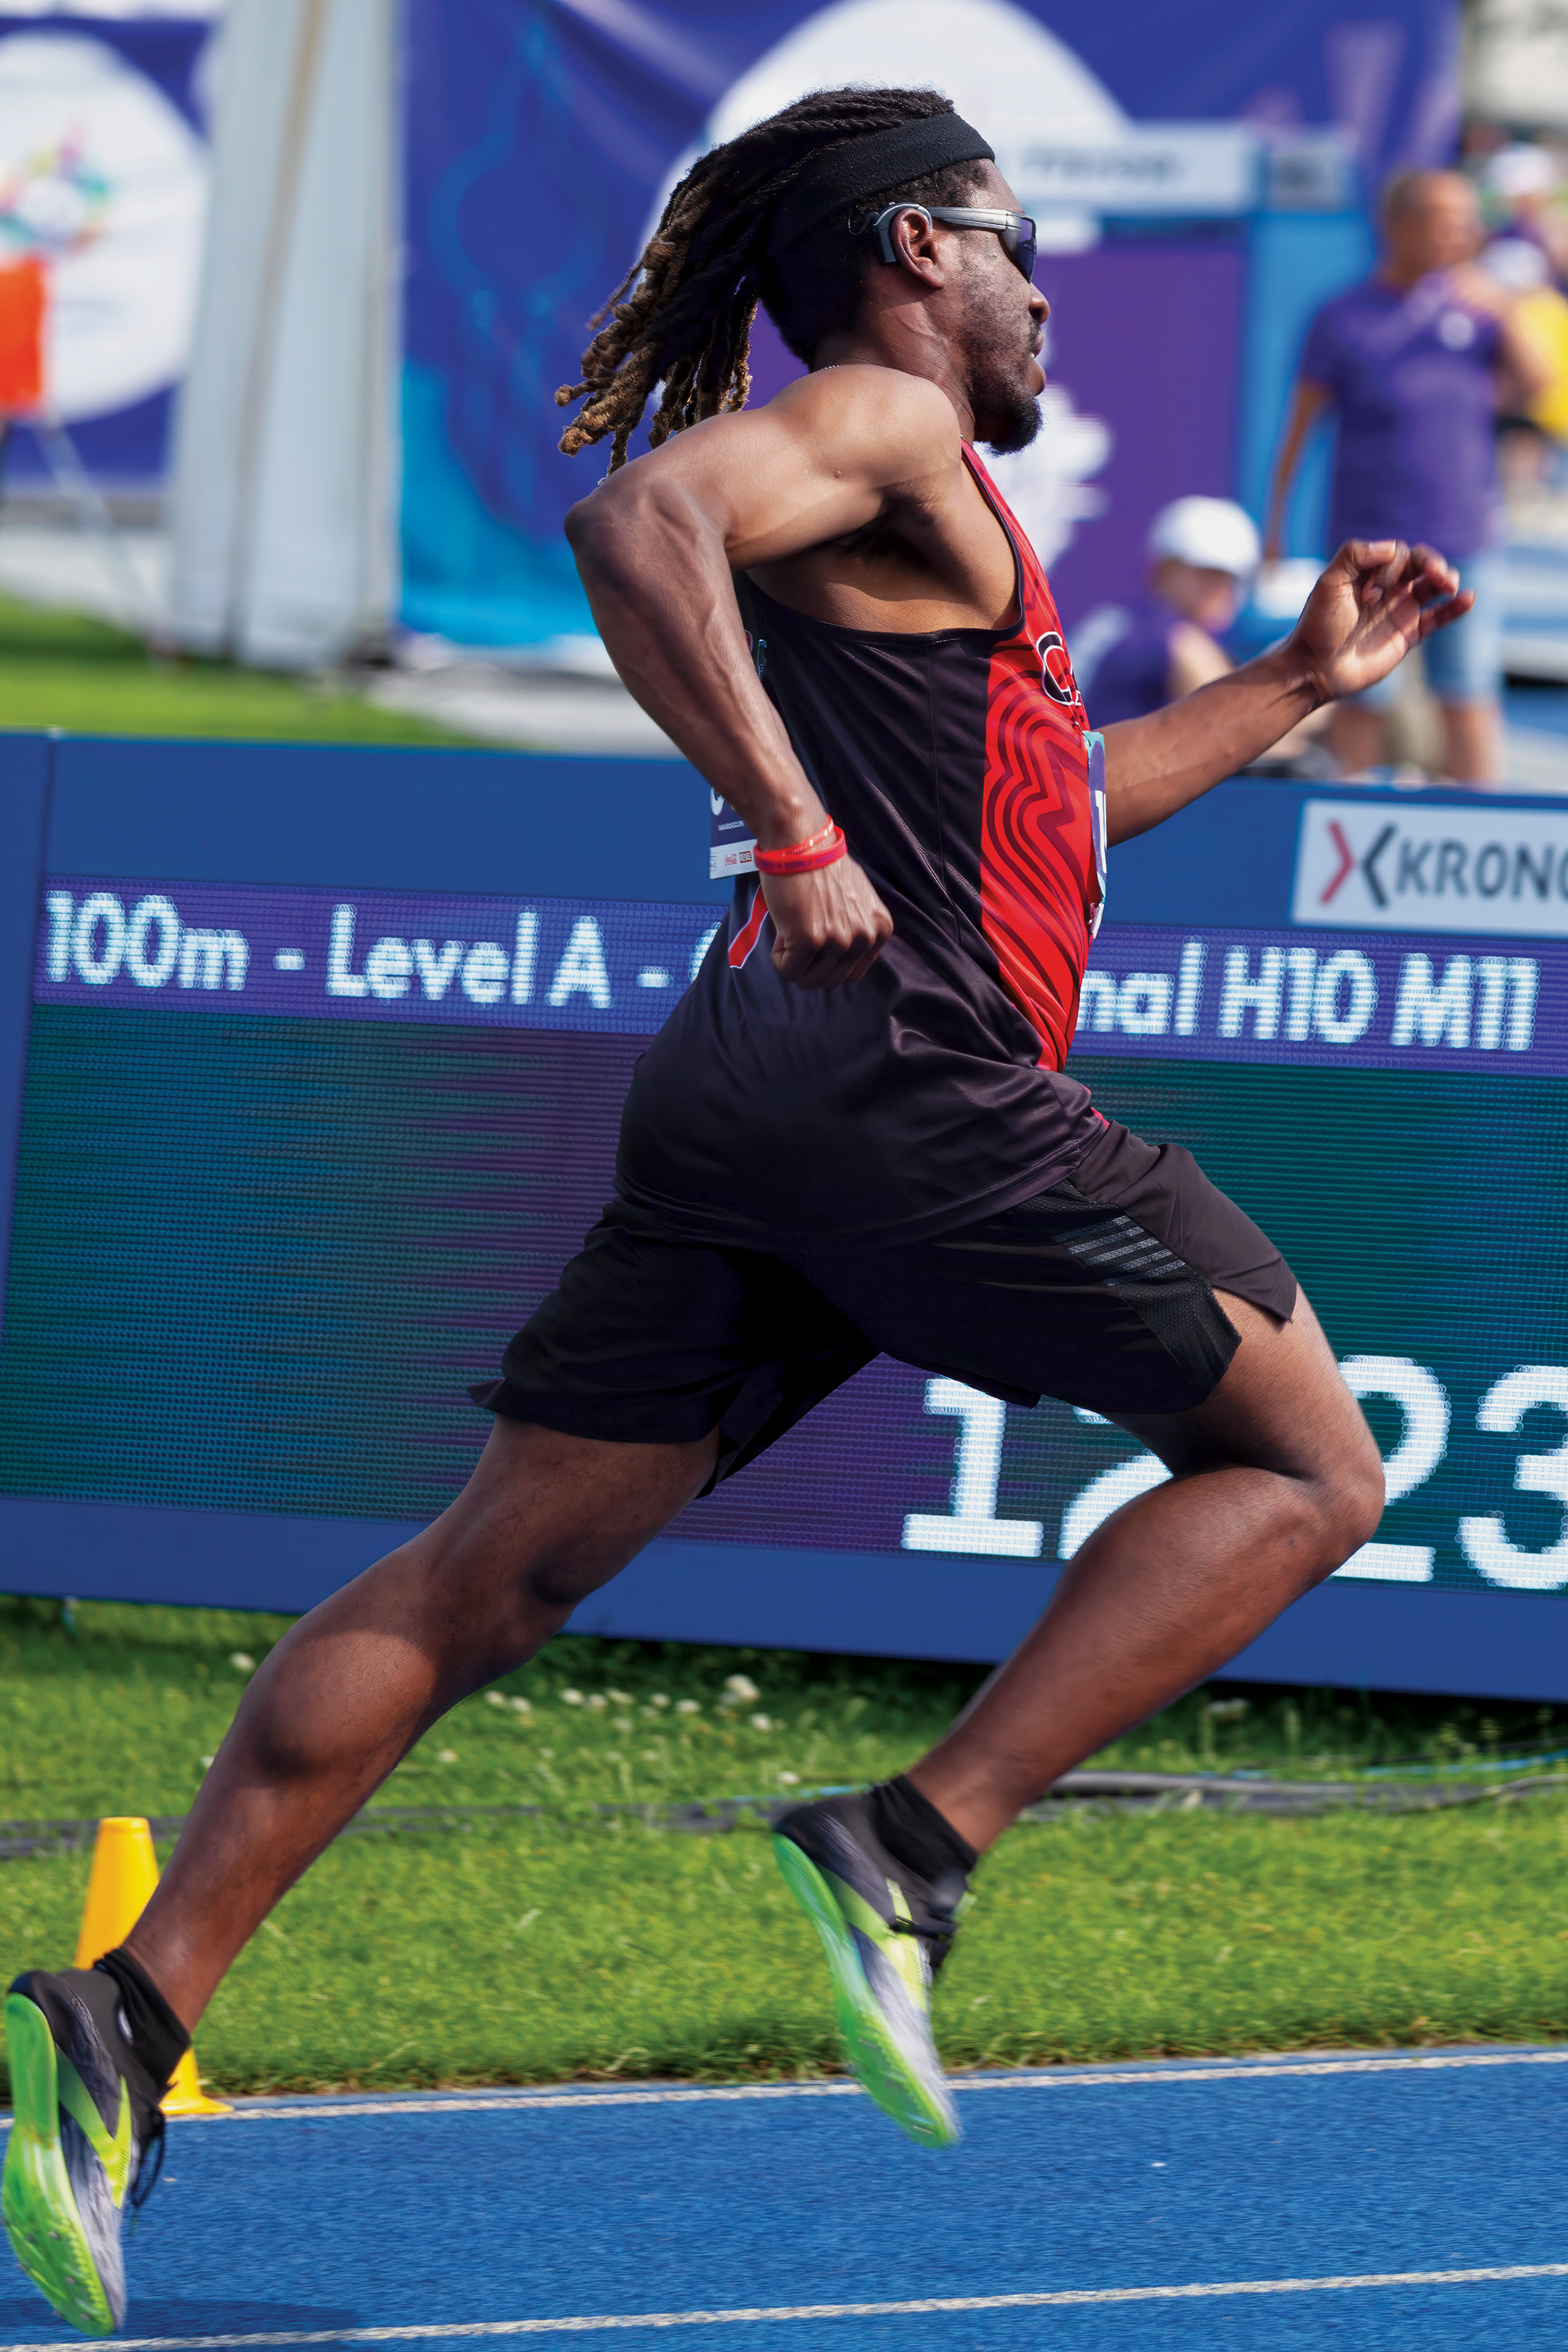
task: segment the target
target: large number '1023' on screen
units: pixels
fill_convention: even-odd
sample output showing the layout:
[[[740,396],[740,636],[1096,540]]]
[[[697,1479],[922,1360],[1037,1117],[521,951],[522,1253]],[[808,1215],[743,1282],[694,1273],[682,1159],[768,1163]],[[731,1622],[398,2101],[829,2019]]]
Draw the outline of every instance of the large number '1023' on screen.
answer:
[[[1033,1559],[1045,1556],[1045,1522],[996,1514],[1008,1408],[999,1401],[951,1378],[930,1380],[924,1396],[927,1413],[954,1416],[958,1423],[949,1512],[907,1514],[902,1545],[908,1550]],[[1563,1522],[1555,1539],[1538,1550],[1518,1544],[1498,1510],[1461,1512],[1455,1529],[1458,1549],[1475,1572],[1499,1588],[1551,1591],[1568,1587],[1568,1431],[1554,1446],[1515,1452],[1512,1475],[1513,1491],[1546,1496],[1563,1507]],[[1386,1506],[1403,1502],[1433,1475],[1446,1456],[1453,1421],[1449,1395],[1434,1372],[1407,1357],[1360,1355],[1345,1359],[1340,1369],[1354,1394],[1364,1401],[1381,1399],[1397,1407],[1400,1432],[1384,1464]],[[1169,1477],[1165,1465],[1142,1449],[1100,1472],[1063,1508],[1053,1557],[1065,1561],[1121,1507]],[[1476,1406],[1475,1429],[1485,1437],[1514,1437],[1533,1410],[1549,1406],[1568,1423],[1568,1365],[1535,1364],[1517,1366],[1492,1382]],[[1429,1543],[1375,1539],[1336,1571],[1345,1577],[1414,1583],[1432,1580],[1436,1549]],[[1081,1422],[1106,1427],[1101,1417],[1078,1408]]]

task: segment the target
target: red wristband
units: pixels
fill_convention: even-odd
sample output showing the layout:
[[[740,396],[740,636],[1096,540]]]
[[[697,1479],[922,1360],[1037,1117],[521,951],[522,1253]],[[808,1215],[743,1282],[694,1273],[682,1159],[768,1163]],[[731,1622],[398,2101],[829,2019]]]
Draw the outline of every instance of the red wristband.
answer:
[[[758,871],[770,876],[791,876],[826,866],[847,856],[847,844],[841,828],[831,817],[821,830],[799,843],[777,849],[754,848],[754,863]]]

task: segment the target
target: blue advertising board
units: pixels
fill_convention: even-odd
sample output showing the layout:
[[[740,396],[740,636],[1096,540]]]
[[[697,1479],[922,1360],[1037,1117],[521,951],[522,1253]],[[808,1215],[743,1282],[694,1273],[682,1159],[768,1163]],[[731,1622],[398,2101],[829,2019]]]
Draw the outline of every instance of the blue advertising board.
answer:
[[[708,881],[708,794],[681,762],[41,739],[0,737],[0,1584],[16,1591],[306,1607],[442,1509],[475,1461],[487,1423],[468,1401],[607,1198],[626,1078],[719,921],[727,887]],[[1559,1209],[1568,1106],[1568,803],[1229,782],[1152,837],[1116,849],[1071,1064],[1109,1113],[1186,1146],[1285,1249],[1383,1447],[1389,1505],[1375,1538],[1237,1662],[1249,1676],[1568,1697],[1568,1249]],[[656,1542],[573,1622],[605,1633],[984,1659],[1002,1655],[1045,1603],[1061,1559],[1160,1467],[1115,1427],[1049,1402],[1028,1412],[883,1358]]]

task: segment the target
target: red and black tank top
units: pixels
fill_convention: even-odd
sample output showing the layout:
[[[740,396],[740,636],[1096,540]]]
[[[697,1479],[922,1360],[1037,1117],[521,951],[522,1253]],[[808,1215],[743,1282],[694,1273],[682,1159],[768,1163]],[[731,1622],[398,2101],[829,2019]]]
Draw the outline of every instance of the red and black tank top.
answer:
[[[759,675],[808,775],[889,908],[894,930],[868,975],[836,991],[805,992],[781,981],[771,963],[772,926],[755,875],[737,880],[734,904],[695,982],[637,1066],[622,1129],[619,1189],[695,1238],[753,1248],[859,1246],[939,1235],[1023,1200],[1073,1167],[1102,1126],[1084,1087],[1061,1075],[1104,892],[1103,746],[1090,731],[1042,566],[976,456],[966,446],[963,456],[1014,549],[1017,618],[1005,627],[913,635],[842,629],[790,611],[738,574],[737,593]]]

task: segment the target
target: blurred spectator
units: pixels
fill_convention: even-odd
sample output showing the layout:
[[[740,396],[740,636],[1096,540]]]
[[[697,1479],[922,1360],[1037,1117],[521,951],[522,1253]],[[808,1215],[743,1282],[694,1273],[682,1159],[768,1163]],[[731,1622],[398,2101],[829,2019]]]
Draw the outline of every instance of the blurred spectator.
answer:
[[[1177,499],[1156,515],[1146,542],[1149,564],[1145,596],[1132,612],[1111,607],[1092,617],[1073,644],[1075,668],[1086,699],[1092,696],[1095,727],[1145,715],[1228,672],[1232,666],[1217,640],[1231,625],[1261,555],[1257,530],[1244,509],[1228,500],[1196,496]]]
[[[1406,172],[1390,181],[1383,203],[1385,257],[1374,278],[1322,307],[1310,325],[1275,476],[1265,552],[1278,555],[1291,479],[1307,436],[1325,411],[1334,409],[1338,424],[1328,537],[1331,549],[1351,538],[1425,542],[1455,562],[1477,600],[1473,613],[1423,647],[1427,682],[1442,710],[1445,773],[1466,782],[1500,782],[1499,508],[1494,424],[1499,412],[1521,413],[1547,388],[1550,372],[1518,318],[1515,296],[1476,264],[1482,233],[1475,191],[1457,172]],[[1341,772],[1355,776],[1383,763],[1387,755],[1387,718],[1399,692],[1397,671],[1379,686],[1334,708],[1329,738]]]
[[[1520,239],[1538,248],[1546,257],[1551,276],[1561,283],[1568,268],[1568,224],[1553,202],[1559,194],[1560,175],[1556,158],[1542,146],[1521,142],[1505,146],[1488,160],[1480,178],[1489,214],[1500,236]]]
[[[1075,674],[1097,728],[1148,714],[1230,671],[1234,665],[1218,640],[1231,627],[1259,565],[1261,549],[1256,527],[1242,507],[1229,500],[1190,495],[1168,505],[1156,516],[1149,532],[1146,594],[1134,610],[1107,606],[1090,615],[1072,637]],[[1270,761],[1292,759],[1304,750],[1312,724],[1291,731],[1268,756]]]
[[[1479,175],[1492,157],[1510,143],[1510,133],[1500,124],[1485,116],[1470,116],[1463,122],[1459,141],[1460,162],[1467,173]]]
[[[1521,411],[1501,413],[1498,419],[1498,460],[1504,495],[1511,499],[1531,496],[1551,486],[1568,437],[1568,299],[1551,280],[1551,265],[1542,247],[1511,235],[1490,244],[1481,258],[1486,271],[1516,296],[1518,319],[1550,373],[1546,385]]]

